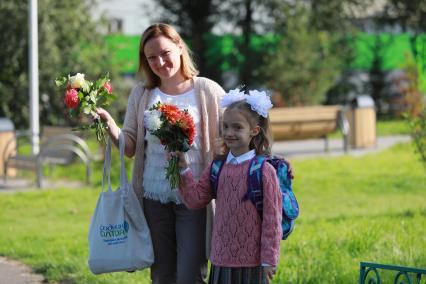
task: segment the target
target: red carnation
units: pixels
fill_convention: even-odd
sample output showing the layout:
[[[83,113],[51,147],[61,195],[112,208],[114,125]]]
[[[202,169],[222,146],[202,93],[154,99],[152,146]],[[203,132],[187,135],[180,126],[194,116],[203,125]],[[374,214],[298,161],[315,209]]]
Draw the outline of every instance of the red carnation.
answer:
[[[64,102],[67,107],[72,109],[76,108],[79,104],[79,100],[78,93],[76,89],[71,88],[66,90],[64,98]]]
[[[107,91],[109,94],[112,94],[112,86],[108,80],[103,86]]]

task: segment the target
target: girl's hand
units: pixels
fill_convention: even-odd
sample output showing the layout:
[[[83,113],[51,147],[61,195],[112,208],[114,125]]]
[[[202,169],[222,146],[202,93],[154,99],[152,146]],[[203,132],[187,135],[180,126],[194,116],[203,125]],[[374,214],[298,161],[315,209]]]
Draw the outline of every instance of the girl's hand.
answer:
[[[175,151],[177,152],[169,152],[167,153],[167,157],[168,161],[172,156],[177,156],[179,158],[179,162],[178,165],[180,169],[185,169],[189,166],[188,165],[186,161],[185,156],[183,152]]]
[[[269,279],[267,280],[272,280],[273,277],[276,271],[276,267],[274,266],[266,266],[264,267],[263,268],[265,273],[267,278]]]
[[[186,169],[188,166],[185,156],[183,152],[176,152],[177,156],[178,154],[179,160],[179,167],[182,169]]]

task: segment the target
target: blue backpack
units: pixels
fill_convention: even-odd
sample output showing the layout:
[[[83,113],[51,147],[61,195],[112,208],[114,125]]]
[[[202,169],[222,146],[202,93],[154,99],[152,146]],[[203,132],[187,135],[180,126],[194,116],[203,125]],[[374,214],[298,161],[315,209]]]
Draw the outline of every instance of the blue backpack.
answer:
[[[262,171],[264,163],[268,162],[275,168],[280,186],[282,197],[282,239],[285,240],[293,230],[295,220],[299,214],[299,207],[291,186],[293,176],[291,170],[289,163],[285,160],[275,157],[269,157],[262,155],[258,155],[250,161],[248,181],[248,190],[243,199],[244,200],[250,199],[255,206],[261,219],[263,216],[263,192]],[[225,162],[225,160],[214,160],[212,163],[210,173],[210,180],[213,190],[213,197],[216,198],[219,178],[220,173]]]

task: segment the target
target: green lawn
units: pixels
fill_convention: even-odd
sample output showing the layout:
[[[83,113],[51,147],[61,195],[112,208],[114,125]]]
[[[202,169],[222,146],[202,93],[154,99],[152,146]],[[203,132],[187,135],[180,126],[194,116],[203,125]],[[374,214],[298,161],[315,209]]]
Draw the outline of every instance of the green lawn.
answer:
[[[357,283],[360,261],[367,261],[405,266],[426,267],[426,252],[423,247],[426,242],[426,174],[410,144],[402,144],[380,153],[362,157],[345,157],[304,160],[293,162],[295,175],[294,188],[300,203],[301,213],[294,232],[287,241],[282,242],[281,260],[274,283]],[[95,276],[90,273],[86,264],[88,251],[87,234],[89,223],[99,192],[98,183],[93,188],[34,191],[0,195],[0,222],[2,229],[0,236],[0,255],[20,260],[32,266],[38,272],[43,274],[51,282],[82,283],[148,283],[148,271],[138,272],[133,274],[123,273]],[[98,182],[100,167],[98,163],[95,178]],[[71,170],[69,176],[78,175],[78,170]],[[62,170],[57,170],[52,175],[59,176]]]
[[[401,119],[397,120],[378,120],[376,124],[376,130],[377,136],[399,135],[408,135],[410,134],[410,130],[407,122]],[[329,135],[329,138],[338,138],[342,137],[342,135],[340,131],[336,131],[336,132]]]

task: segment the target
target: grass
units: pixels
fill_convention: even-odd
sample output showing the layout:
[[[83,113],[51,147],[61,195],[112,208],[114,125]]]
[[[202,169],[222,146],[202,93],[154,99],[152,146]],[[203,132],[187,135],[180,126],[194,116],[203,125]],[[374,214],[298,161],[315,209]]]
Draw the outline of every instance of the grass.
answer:
[[[378,120],[376,124],[376,130],[377,136],[402,135],[408,135],[410,134],[410,130],[407,122],[401,119],[397,119],[399,120]],[[342,134],[340,130],[329,135],[329,138],[341,138]]]
[[[359,261],[365,261],[426,268],[426,252],[423,248],[426,241],[426,177],[422,166],[415,155],[411,144],[401,144],[380,153],[362,157],[346,157],[315,159],[292,162],[295,174],[294,188],[302,210],[294,232],[287,241],[282,242],[281,260],[274,283],[356,283],[359,275]],[[90,188],[35,191],[0,195],[0,222],[2,229],[0,236],[0,255],[20,260],[32,266],[38,272],[43,274],[51,282],[80,283],[149,283],[148,270],[131,274],[123,273],[95,276],[90,273],[86,264],[88,251],[87,234],[89,223],[100,189],[98,183]],[[78,170],[69,166],[68,176],[79,175]],[[96,165],[95,181],[100,181],[100,165]],[[59,178],[62,170],[51,173]],[[114,168],[119,165],[115,159]]]
[[[410,133],[410,129],[407,122],[405,120],[399,119],[401,120],[381,120],[377,121],[377,136],[395,135],[404,134],[409,135]]]

